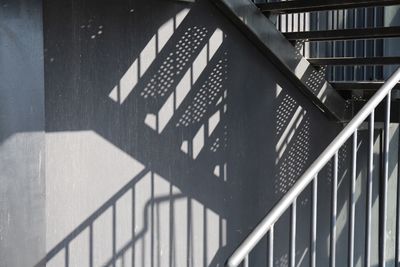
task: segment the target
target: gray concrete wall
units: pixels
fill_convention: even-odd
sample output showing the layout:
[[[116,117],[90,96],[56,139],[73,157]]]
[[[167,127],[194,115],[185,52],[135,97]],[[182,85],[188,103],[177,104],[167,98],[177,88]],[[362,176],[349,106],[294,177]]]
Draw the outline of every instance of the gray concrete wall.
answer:
[[[21,180],[10,198],[10,184],[15,182],[13,174],[2,177],[1,185],[6,185],[1,204],[15,203],[32,212],[32,225],[19,225],[17,239],[0,244],[5,247],[15,243],[15,249],[6,250],[19,253],[37,237],[37,251],[31,250],[25,254],[0,254],[5,266],[31,266],[33,261],[39,266],[133,266],[194,266],[221,266],[234,248],[287,190],[332,139],[341,127],[325,118],[235,27],[210,1],[204,0],[190,4],[179,1],[144,0],[139,1],[73,0],[73,1],[44,1],[45,102],[41,91],[1,90],[11,95],[0,108],[11,106],[1,125],[11,125],[1,132],[4,145],[13,136],[31,137],[31,131],[39,132],[38,139],[16,150],[18,142],[0,146],[0,155],[8,157],[18,151],[18,157],[32,156],[19,165],[17,156],[4,170],[16,172],[39,165],[46,176],[35,176],[30,181],[42,181],[34,187]],[[341,151],[338,222],[338,266],[344,266],[347,259],[347,213],[349,144]],[[329,248],[329,218],[331,175],[329,164],[319,177],[319,211],[318,263],[325,267]],[[296,258],[300,266],[309,266],[309,190],[298,200],[299,218]],[[289,217],[287,213],[276,226],[275,266],[288,266]],[[357,214],[362,221],[363,205],[361,189],[365,180],[365,158],[360,157],[358,187]],[[264,240],[252,255],[251,266],[261,266],[266,260],[266,245]],[[359,267],[363,265],[362,227],[358,227],[356,260]],[[14,120],[15,114],[34,114],[36,119]],[[35,193],[38,201],[20,202],[19,194],[26,198]],[[43,134],[44,112],[22,108],[45,107],[45,138]],[[9,84],[25,89],[21,79],[14,78]],[[9,68],[7,78],[24,70]],[[365,142],[360,138],[360,154],[365,155]],[[32,84],[41,80],[27,75]],[[20,128],[10,127],[17,120]],[[15,46],[0,46],[5,51]],[[29,176],[39,171],[28,169]],[[2,215],[0,226],[7,225]],[[0,61],[1,68],[11,66]],[[379,152],[380,141],[377,137],[376,145]],[[9,105],[18,100],[19,105]]]
[[[222,266],[228,254],[284,193],[339,130],[340,126],[330,122],[278,72],[275,68],[231,23],[209,0],[189,4],[178,1],[95,1],[45,2],[46,128],[46,241],[48,266],[63,266],[66,260],[70,266],[107,265],[129,266],[132,261],[138,266]],[[277,243],[276,261],[284,265],[288,249]],[[251,259],[253,263],[264,261],[265,253]],[[304,241],[299,248],[299,260],[307,247]],[[287,232],[282,226],[280,237]],[[300,240],[306,241],[306,232]]]
[[[0,1],[0,164],[0,266],[31,266],[38,261],[45,251],[45,198],[44,165],[45,161],[44,110],[43,40],[42,9],[42,4],[40,0],[30,1]]]

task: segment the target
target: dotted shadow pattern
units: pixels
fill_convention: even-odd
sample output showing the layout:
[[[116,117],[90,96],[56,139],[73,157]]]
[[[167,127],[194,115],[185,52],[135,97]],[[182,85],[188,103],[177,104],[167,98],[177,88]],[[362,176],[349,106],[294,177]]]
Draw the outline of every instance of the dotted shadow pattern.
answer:
[[[275,183],[275,193],[286,193],[294,184],[302,174],[307,166],[308,161],[310,152],[309,148],[311,144],[310,131],[310,122],[308,117],[305,117],[298,130],[297,129],[295,135],[290,142],[290,147],[285,152],[279,160],[278,167],[278,171]]]
[[[204,117],[207,112],[211,106],[215,106],[215,102],[219,99],[216,98],[221,94],[223,87],[223,81],[227,79],[227,61],[226,57],[219,60],[216,65],[208,76],[207,79],[195,95],[191,103],[185,110],[176,125],[176,127],[187,127],[192,124],[200,122]]]
[[[159,68],[144,88],[140,95],[145,98],[151,97],[156,98],[159,96],[163,97],[170,91],[172,90],[174,84],[187,66],[191,64],[195,55],[201,48],[201,44],[204,43],[206,37],[209,31],[204,27],[199,27],[195,26],[187,28],[187,29],[175,46],[175,51],[169,53]]]
[[[214,141],[210,147],[210,151],[216,153],[223,151],[227,147],[228,135],[228,129],[226,125],[224,125],[223,128],[222,136],[220,136],[216,137]]]
[[[315,93],[318,94],[319,91],[325,82],[326,74],[326,68],[318,68],[320,69],[316,69],[312,70],[311,74],[307,76],[307,80],[303,81],[307,86],[309,88]]]
[[[277,110],[276,115],[277,120],[276,121],[276,134],[277,136],[281,136],[290,120],[290,118],[294,115],[295,111],[297,108],[297,104],[295,100],[290,96],[289,95],[285,95]]]

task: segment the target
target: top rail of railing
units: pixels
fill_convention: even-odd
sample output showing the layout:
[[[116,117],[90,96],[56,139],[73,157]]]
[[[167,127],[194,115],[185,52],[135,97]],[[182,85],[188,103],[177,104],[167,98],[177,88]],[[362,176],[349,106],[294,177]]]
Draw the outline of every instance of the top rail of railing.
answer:
[[[400,67],[392,75],[375,94],[337,136],[305,172],[297,181],[294,185],[282,198],[262,220],[254,229],[234,252],[228,260],[226,265],[229,267],[235,267],[239,265],[266,234],[273,225],[290,206],[329,161],[341,147],[358,128],[384,99],[390,94],[392,90],[400,80]]]

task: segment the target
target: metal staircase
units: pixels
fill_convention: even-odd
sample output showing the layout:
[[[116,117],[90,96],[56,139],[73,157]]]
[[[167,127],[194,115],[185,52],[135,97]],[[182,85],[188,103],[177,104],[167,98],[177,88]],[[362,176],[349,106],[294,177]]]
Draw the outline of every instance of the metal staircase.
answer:
[[[383,81],[382,65],[400,65],[400,56],[386,56],[382,53],[384,40],[400,37],[400,26],[385,26],[383,20],[383,8],[387,6],[400,5],[400,0],[368,0],[348,1],[326,0],[322,1],[314,0],[297,0],[295,1],[273,2],[256,4],[260,11],[268,17],[276,17],[277,29],[281,31],[287,40],[305,45],[311,50],[308,55],[304,55],[310,64],[318,68],[323,67],[328,70],[327,79],[335,90],[337,85],[340,91],[358,89],[375,90],[379,88],[375,84]],[[362,68],[366,74],[366,68],[373,68],[369,75],[364,74],[361,80],[356,74],[351,77],[342,77],[338,84],[338,76],[333,73],[339,69],[343,73],[350,68],[354,70]],[[305,20],[307,16],[309,29],[305,27]],[[321,46],[325,46],[324,52],[319,51]],[[357,81],[357,83],[349,83],[350,80]]]
[[[358,130],[364,122],[368,121],[368,158],[367,187],[362,189],[366,191],[366,222],[364,266],[372,266],[371,259],[372,184],[374,163],[373,150],[376,124],[375,117],[378,106],[384,106],[383,144],[381,154],[382,160],[381,191],[380,195],[381,201],[379,220],[379,266],[387,267],[386,246],[387,222],[389,162],[389,130],[391,114],[392,94],[393,89],[399,89],[400,69],[384,82],[383,65],[400,65],[400,57],[392,56],[385,56],[377,51],[384,38],[400,37],[400,26],[384,27],[377,22],[376,9],[391,5],[400,5],[400,0],[354,0],[350,1],[326,0],[299,0],[254,4],[249,0],[217,0],[217,4],[223,8],[231,18],[243,31],[277,66],[304,93],[326,114],[340,121],[350,121],[294,185],[251,232],[248,236],[238,247],[227,261],[228,267],[245,266],[253,266],[250,254],[263,238],[268,239],[267,263],[269,267],[274,267],[274,226],[286,211],[290,211],[290,241],[288,266],[297,267],[296,254],[297,199],[310,185],[312,190],[309,246],[311,267],[320,266],[316,259],[316,243],[318,230],[317,219],[318,174],[332,160],[332,177],[329,244],[329,267],[335,267],[337,256],[341,256],[336,254],[338,207],[338,152],[351,138],[351,172],[349,202],[349,241],[347,266],[355,266],[354,244],[355,240],[355,202]],[[374,8],[374,24],[369,27],[318,29],[305,29],[305,13],[349,9]],[[368,54],[366,47],[362,56],[357,55],[354,44],[353,55],[338,56],[334,49],[337,41],[361,40],[372,39],[374,51]],[[374,95],[368,94],[367,102],[355,116],[350,115],[348,111],[341,113],[344,108],[343,101],[347,97],[341,92],[348,91],[375,91]],[[327,56],[319,57],[304,53],[305,42],[310,47],[318,48],[318,42],[329,42],[333,52]],[[394,266],[400,266],[400,219],[397,213],[396,250]],[[304,14],[296,17],[302,29],[293,30],[293,16],[292,19],[292,29],[288,31],[289,26],[288,14]],[[342,79],[337,79],[337,71],[346,72],[346,67],[351,67],[351,75],[343,75]],[[364,76],[355,74],[357,66],[364,66]],[[317,88],[310,87],[310,80],[324,85]],[[368,80],[366,66],[371,67],[373,75]],[[314,74],[326,71],[331,75]],[[298,43],[304,51],[299,53]],[[400,203],[394,203],[399,211]],[[342,48],[347,45],[342,41]],[[358,75],[364,79],[358,79]],[[290,51],[288,44],[292,47]]]
[[[257,5],[262,12],[285,13],[296,13],[318,11],[335,10],[342,9],[359,8],[395,5],[399,4],[399,1],[395,0],[353,0],[349,1],[331,0],[297,0],[295,1],[284,1],[267,3],[259,4]]]
[[[357,130],[367,118],[369,122],[369,142],[367,196],[367,229],[365,266],[370,266],[370,253],[371,241],[370,237],[371,221],[372,193],[373,159],[373,150],[375,114],[375,110],[380,103],[385,100],[384,142],[383,151],[383,173],[381,178],[383,182],[383,208],[381,215],[380,234],[382,238],[386,232],[387,200],[387,184],[389,172],[389,133],[391,102],[391,94],[392,90],[400,80],[400,69],[398,69],[384,84],[323,152],[285,195],[253,230],[248,237],[244,240],[227,261],[227,266],[232,267],[239,266],[242,262],[245,267],[249,267],[249,254],[262,238],[268,234],[268,267],[274,266],[273,258],[274,236],[274,225],[287,209],[291,209],[290,238],[290,267],[296,266],[295,258],[296,242],[296,199],[312,182],[312,209],[310,245],[311,249],[311,267],[318,266],[316,262],[317,214],[317,190],[318,174],[333,157],[333,171],[331,209],[331,222],[329,263],[331,267],[336,266],[336,238],[337,206],[338,174],[338,151],[352,136],[352,167],[350,203],[350,234],[349,259],[348,266],[354,266],[354,239],[355,217],[355,193],[357,146]],[[380,241],[379,247],[380,251],[380,266],[385,266],[385,258],[386,244],[384,236]],[[398,261],[400,255],[396,255],[396,261]],[[396,223],[400,222],[398,218]]]

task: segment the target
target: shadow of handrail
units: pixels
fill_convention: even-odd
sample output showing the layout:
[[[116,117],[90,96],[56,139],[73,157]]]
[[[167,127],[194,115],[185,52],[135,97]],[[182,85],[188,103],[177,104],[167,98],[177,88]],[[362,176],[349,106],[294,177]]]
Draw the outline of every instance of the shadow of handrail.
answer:
[[[143,218],[146,220],[143,228],[138,234],[134,234],[134,236],[131,241],[126,242],[120,250],[112,256],[112,258],[108,260],[105,264],[102,265],[103,267],[112,266],[116,261],[119,258],[133,246],[137,240],[144,236],[144,235],[148,229],[148,221],[147,221],[149,210],[150,205],[155,204],[157,204],[166,201],[171,201],[185,197],[185,195],[180,193],[180,194],[159,197],[153,200],[148,200],[146,203],[144,210],[144,214]]]

